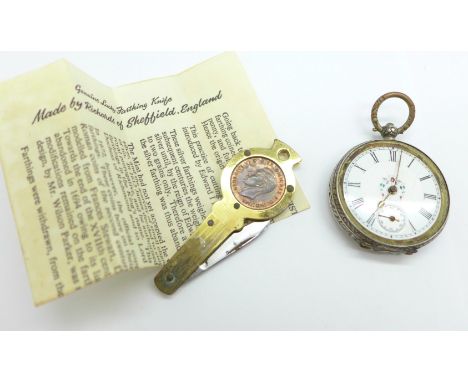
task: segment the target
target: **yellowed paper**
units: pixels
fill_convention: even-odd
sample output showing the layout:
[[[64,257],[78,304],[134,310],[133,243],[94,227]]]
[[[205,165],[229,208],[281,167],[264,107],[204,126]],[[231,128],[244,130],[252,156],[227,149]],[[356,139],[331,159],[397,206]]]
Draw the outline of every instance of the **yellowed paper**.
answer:
[[[104,86],[65,61],[60,61],[7,82],[0,84],[0,147],[1,161],[20,238],[35,303],[41,304],[74,291],[121,271],[162,265],[183,243],[210,210],[212,204],[221,197],[219,179],[222,168],[232,155],[247,147],[270,147],[275,135],[238,59],[234,54],[226,53],[213,58],[178,75],[141,82],[116,88]],[[285,217],[309,207],[304,194],[298,186],[293,203],[281,217]]]

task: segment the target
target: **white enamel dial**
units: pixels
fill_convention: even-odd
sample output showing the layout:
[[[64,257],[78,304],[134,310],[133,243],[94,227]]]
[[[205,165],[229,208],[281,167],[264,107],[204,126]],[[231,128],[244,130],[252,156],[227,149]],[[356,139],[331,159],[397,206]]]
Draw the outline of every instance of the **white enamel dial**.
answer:
[[[353,159],[346,170],[343,181],[343,191],[346,204],[353,215],[364,227],[379,236],[394,240],[404,240],[414,238],[429,230],[436,220],[441,210],[441,190],[436,178],[429,168],[422,160],[400,147],[383,146],[369,149],[362,152]]]

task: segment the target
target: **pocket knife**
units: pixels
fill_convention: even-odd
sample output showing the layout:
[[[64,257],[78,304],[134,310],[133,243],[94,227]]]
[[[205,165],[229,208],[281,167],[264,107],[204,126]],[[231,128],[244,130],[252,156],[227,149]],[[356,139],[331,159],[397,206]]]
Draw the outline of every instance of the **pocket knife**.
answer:
[[[155,286],[164,293],[172,294],[188,279],[192,276],[200,273],[232,254],[257,237],[270,223],[272,219],[284,211],[292,200],[296,185],[293,167],[301,161],[299,155],[289,146],[276,139],[270,149],[258,148],[252,148],[239,152],[230,159],[223,170],[221,176],[222,199],[213,204],[211,212],[201,224],[171,258],[166,263],[155,277]]]

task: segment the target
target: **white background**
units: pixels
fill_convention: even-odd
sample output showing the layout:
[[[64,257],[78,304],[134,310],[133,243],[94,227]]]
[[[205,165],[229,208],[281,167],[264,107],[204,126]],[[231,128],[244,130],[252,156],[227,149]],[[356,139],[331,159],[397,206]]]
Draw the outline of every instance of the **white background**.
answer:
[[[4,182],[0,181],[0,329],[334,329],[468,329],[468,209],[467,196],[468,80],[468,54],[240,53],[241,59],[278,136],[297,150],[304,159],[296,173],[311,204],[311,209],[270,227],[261,238],[215,268],[187,284],[171,297],[163,296],[153,286],[154,270],[144,270],[118,275],[71,295],[38,308],[33,307],[25,268]],[[422,149],[436,162],[445,174],[451,193],[451,210],[447,225],[440,237],[413,256],[380,255],[363,251],[343,233],[329,212],[327,190],[329,176],[341,156],[354,145],[378,137],[371,131],[370,110],[376,98],[387,91],[404,91],[416,103],[416,121],[401,139]],[[160,54],[47,54],[0,54],[0,81],[64,57],[105,84],[117,85],[175,73],[213,55],[214,53]],[[406,116],[404,103],[388,101],[382,108],[382,122],[402,122]]]

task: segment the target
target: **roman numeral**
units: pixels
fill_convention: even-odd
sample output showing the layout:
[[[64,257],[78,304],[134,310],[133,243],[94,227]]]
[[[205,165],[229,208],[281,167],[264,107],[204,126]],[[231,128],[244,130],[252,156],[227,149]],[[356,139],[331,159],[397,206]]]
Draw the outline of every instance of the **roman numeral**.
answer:
[[[414,232],[416,232],[416,230],[414,226],[410,220],[408,220],[409,225],[410,225]]]
[[[354,166],[358,168],[364,172],[366,172],[366,169],[363,168],[355,164]]]
[[[390,156],[390,161],[392,162],[396,162],[396,158],[397,154],[396,150],[389,150]]]
[[[359,198],[351,202],[353,208],[356,209],[363,205],[364,201],[363,197]]]
[[[414,162],[415,158],[413,158],[410,163],[409,163],[407,167],[409,168],[412,164]]]
[[[423,208],[422,207],[419,211],[419,213],[425,217],[426,219],[430,220],[432,216],[432,214],[427,211]]]
[[[372,227],[373,223],[374,224],[376,217],[375,213],[374,213],[367,219],[366,224],[370,227]]]
[[[424,193],[424,198],[427,199],[436,200],[436,195]]]
[[[374,163],[379,163],[379,161],[375,153],[376,152],[371,151],[370,154],[374,160],[376,162]]]
[[[361,182],[349,182],[346,184],[350,187],[361,187]]]
[[[421,178],[420,177],[420,181],[423,181],[428,179],[431,178],[431,175],[427,175],[425,176]]]

